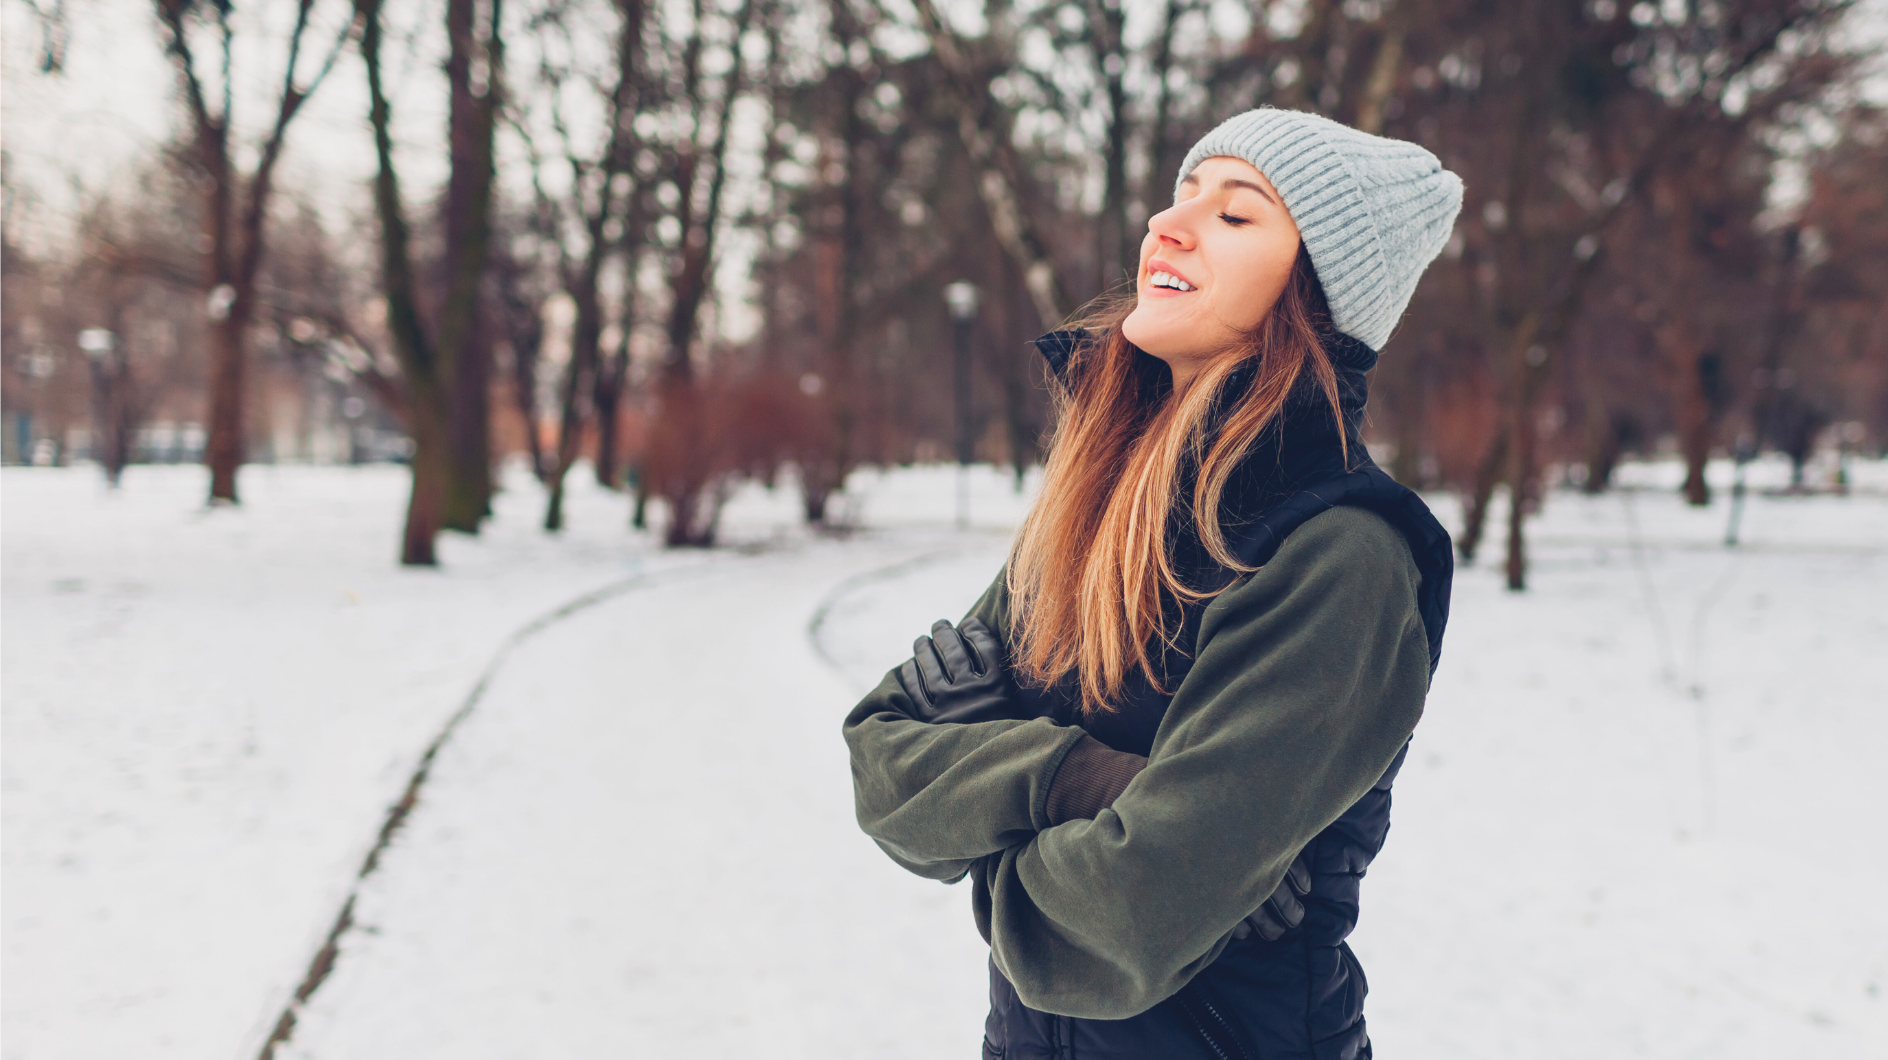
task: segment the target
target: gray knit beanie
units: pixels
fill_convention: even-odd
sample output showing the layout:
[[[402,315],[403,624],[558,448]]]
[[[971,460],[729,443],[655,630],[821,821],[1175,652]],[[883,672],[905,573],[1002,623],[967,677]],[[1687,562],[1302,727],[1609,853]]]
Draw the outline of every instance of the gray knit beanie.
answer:
[[[1247,160],[1276,186],[1297,225],[1327,297],[1336,329],[1379,351],[1388,340],[1423,272],[1447,242],[1462,201],[1462,181],[1426,149],[1411,143],[1367,134],[1315,114],[1264,107],[1225,120],[1194,145],[1181,165],[1175,188],[1206,157],[1228,156]]]

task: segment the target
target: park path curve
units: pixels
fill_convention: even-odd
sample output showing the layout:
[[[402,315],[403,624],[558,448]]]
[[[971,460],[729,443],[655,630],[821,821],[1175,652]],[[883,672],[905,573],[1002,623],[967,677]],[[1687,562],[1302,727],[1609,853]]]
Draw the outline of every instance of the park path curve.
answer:
[[[961,1056],[973,1048],[982,1013],[982,952],[959,889],[915,886],[856,831],[839,719],[861,688],[928,619],[962,612],[1000,560],[1000,542],[899,535],[734,559],[597,602],[514,648],[433,765],[423,796],[376,873],[365,879],[332,973],[308,1003],[280,1056],[305,1058],[620,1056]],[[816,614],[822,645],[808,636]]]

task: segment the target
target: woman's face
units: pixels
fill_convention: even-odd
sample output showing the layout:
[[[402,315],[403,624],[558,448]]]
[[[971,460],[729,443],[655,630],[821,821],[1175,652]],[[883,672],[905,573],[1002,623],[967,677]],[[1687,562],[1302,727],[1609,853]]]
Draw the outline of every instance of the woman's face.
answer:
[[[1214,157],[1202,161],[1181,183],[1174,205],[1150,218],[1142,247],[1137,283],[1138,304],[1123,323],[1124,336],[1142,350],[1169,363],[1177,390],[1183,389],[1203,364],[1232,347],[1263,320],[1284,290],[1299,251],[1300,233],[1276,189],[1258,169],[1240,158]]]

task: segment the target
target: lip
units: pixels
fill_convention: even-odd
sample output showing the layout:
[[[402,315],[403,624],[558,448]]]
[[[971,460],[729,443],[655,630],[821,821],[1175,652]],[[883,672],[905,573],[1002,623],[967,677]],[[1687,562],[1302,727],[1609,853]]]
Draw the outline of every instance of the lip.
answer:
[[[1197,292],[1199,285],[1170,263],[1158,258],[1154,258],[1149,261],[1146,268],[1146,275],[1149,281],[1147,285],[1150,291],[1156,291],[1172,295],[1179,295],[1192,292],[1175,291],[1171,288],[1161,287],[1154,287],[1151,283],[1151,276],[1157,272],[1167,272],[1193,287]]]

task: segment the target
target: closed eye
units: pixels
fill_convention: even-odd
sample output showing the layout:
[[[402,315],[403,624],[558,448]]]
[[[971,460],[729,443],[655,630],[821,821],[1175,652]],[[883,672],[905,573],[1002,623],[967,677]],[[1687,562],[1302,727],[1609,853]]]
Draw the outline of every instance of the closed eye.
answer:
[[[1239,227],[1251,223],[1251,219],[1225,213],[1221,213],[1217,216],[1223,221],[1233,227]]]

